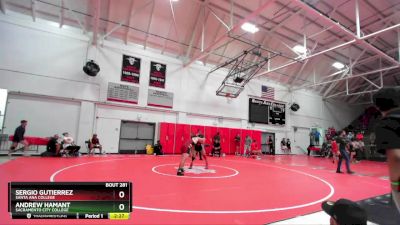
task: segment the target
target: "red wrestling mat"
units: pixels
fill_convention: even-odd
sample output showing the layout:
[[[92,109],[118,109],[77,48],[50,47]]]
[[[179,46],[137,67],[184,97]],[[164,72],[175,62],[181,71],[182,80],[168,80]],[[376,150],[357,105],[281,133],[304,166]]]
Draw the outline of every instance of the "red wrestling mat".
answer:
[[[129,220],[122,221],[98,220],[29,220],[29,224],[190,224],[264,224],[320,210],[320,202],[329,199],[348,198],[354,200],[358,200],[388,193],[390,189],[386,179],[387,173],[386,163],[364,161],[351,167],[356,175],[335,174],[336,166],[328,159],[303,156],[264,156],[262,160],[249,159],[235,156],[216,158],[209,158],[210,168],[204,170],[204,161],[196,160],[192,170],[187,170],[184,178],[174,175],[181,156],[133,156],[119,155],[117,156],[69,158],[50,158],[22,157],[0,165],[0,216],[1,224],[26,224],[28,220],[11,220],[7,210],[7,181],[133,181],[133,211]]]

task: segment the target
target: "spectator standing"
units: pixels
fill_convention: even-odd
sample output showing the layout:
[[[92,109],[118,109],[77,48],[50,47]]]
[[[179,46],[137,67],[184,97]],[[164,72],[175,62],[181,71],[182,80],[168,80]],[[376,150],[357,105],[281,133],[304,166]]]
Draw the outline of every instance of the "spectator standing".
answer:
[[[23,146],[24,152],[24,154],[26,154],[29,146],[29,143],[25,140],[24,136],[26,129],[26,128],[28,121],[26,120],[21,120],[20,122],[20,126],[18,126],[15,130],[12,142],[13,142],[10,148],[8,155],[11,156],[12,153],[15,152],[18,145],[18,144],[22,144],[24,147]]]
[[[242,155],[247,156],[250,154],[251,154],[251,148],[252,140],[250,136],[248,135],[247,134],[245,141],[245,143],[244,154]]]
[[[269,136],[267,143],[267,146],[268,144],[270,154],[273,155],[275,151],[274,150],[274,143],[272,137],[273,136]]]
[[[235,143],[235,155],[240,155],[240,146],[241,138],[239,134],[240,133],[237,133],[234,139]]]
[[[341,165],[344,158],[346,165],[347,173],[351,174],[355,173],[350,169],[350,160],[349,155],[346,150],[347,146],[348,148],[348,143],[346,140],[346,132],[344,129],[340,134],[338,138],[336,140],[339,145],[339,150],[340,154],[337,168],[336,173],[342,173],[341,170]]]

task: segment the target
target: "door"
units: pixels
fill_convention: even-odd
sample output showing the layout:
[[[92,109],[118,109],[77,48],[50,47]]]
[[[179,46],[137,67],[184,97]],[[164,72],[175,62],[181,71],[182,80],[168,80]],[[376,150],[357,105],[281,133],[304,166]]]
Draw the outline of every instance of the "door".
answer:
[[[166,123],[162,122],[164,123],[160,123],[160,140],[162,147],[163,145],[163,150],[164,154],[173,154],[175,137],[175,124],[173,123]]]
[[[261,144],[262,152],[265,154],[275,154],[275,146],[276,148],[275,140],[275,133],[263,132],[262,135],[261,140]],[[272,139],[272,141],[273,145],[271,150],[270,146],[267,143],[269,139],[270,136]]]
[[[309,146],[310,142],[310,128],[302,128],[298,127],[294,133],[294,139],[291,144],[292,152],[298,154],[307,153],[307,147]]]
[[[186,124],[176,124],[175,143],[175,148],[173,152],[175,154],[181,154],[181,149],[184,144],[189,141],[190,141],[190,125]]]
[[[145,148],[147,144],[153,145],[154,141],[154,137],[155,125],[154,123],[145,123],[126,121],[121,121],[121,129],[119,147],[119,153],[144,154],[146,153],[146,148]]]

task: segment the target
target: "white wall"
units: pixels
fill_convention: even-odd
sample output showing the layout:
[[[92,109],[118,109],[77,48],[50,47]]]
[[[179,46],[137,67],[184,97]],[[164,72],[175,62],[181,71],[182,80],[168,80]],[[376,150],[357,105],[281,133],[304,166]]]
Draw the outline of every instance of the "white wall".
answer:
[[[0,134],[2,133],[4,116],[6,107],[7,97],[7,90],[5,89],[0,89]]]
[[[286,87],[260,79],[252,80],[238,98],[228,102],[225,98],[214,95],[225,75],[224,70],[207,76],[210,68],[195,64],[183,69],[181,60],[160,54],[155,50],[140,48],[134,45],[125,45],[117,40],[106,40],[97,48],[88,45],[89,38],[79,30],[59,28],[45,24],[43,21],[31,22],[31,18],[27,18],[0,14],[0,88],[5,88],[12,92],[13,106],[8,109],[6,118],[7,132],[12,132],[20,119],[28,119],[30,124],[27,134],[38,136],[46,136],[67,130],[75,134],[81,146],[93,131],[98,134],[106,150],[112,152],[118,152],[119,132],[121,120],[140,121],[156,123],[161,122],[171,122],[255,129],[276,133],[277,142],[283,137],[294,139],[293,126],[307,128],[318,125],[323,128],[333,125],[338,128],[342,128],[359,114],[358,110],[339,103],[324,102],[320,96],[308,91],[299,91],[295,93],[289,93]],[[272,86],[276,88],[276,99],[285,102],[296,101],[301,107],[298,112],[287,112],[287,125],[280,127],[248,123],[248,96],[261,96],[261,84]],[[138,105],[107,103],[106,98],[108,82],[124,83],[120,80],[122,53],[142,58],[139,98]],[[163,110],[146,106],[150,64],[151,60],[167,64],[166,91],[174,92],[174,105],[172,110]],[[101,70],[97,77],[86,76],[82,70],[86,55],[100,64]],[[303,145],[306,136],[297,145]],[[296,135],[296,140],[303,138]],[[65,100],[57,100],[60,96]]]
[[[78,133],[78,127],[80,115],[80,102],[76,101],[70,101],[51,99],[40,97],[25,96],[9,94],[7,107],[4,133],[9,134],[13,134],[16,127],[20,125],[20,121],[24,119],[28,121],[28,125],[26,129],[25,136],[32,136],[49,137],[55,134],[60,134],[64,132],[69,132],[72,136],[76,138]]]

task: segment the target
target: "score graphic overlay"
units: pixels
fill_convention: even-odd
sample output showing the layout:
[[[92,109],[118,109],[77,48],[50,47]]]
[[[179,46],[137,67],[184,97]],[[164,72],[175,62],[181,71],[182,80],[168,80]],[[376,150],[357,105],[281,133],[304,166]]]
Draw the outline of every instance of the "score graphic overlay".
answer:
[[[132,182],[11,182],[8,184],[9,204],[8,210],[13,219],[129,219],[130,212],[132,211]]]

